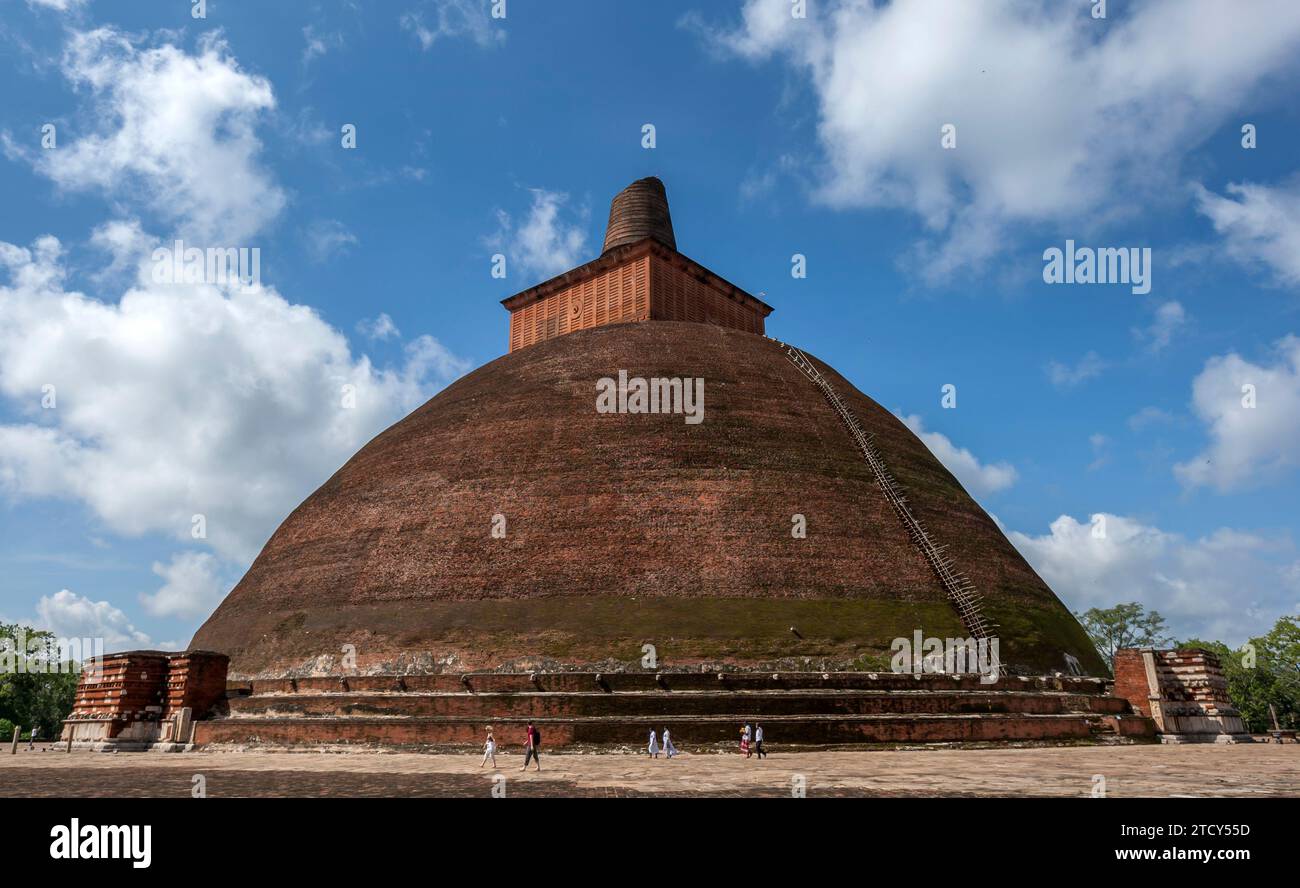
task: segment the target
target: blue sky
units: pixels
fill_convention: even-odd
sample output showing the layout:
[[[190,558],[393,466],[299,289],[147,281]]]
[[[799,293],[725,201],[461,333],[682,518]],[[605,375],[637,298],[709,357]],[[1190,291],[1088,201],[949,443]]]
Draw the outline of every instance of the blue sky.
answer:
[[[680,250],[773,304],[768,333],[814,352],[919,431],[1074,610],[1138,599],[1166,613],[1177,632],[1240,641],[1300,607],[1295,509],[1300,477],[1300,172],[1297,168],[1300,9],[1290,2],[1116,2],[1094,19],[1091,2],[809,2],[803,19],[789,0],[630,2],[507,0],[504,19],[479,0],[289,3],[209,1],[200,20],[188,0],[0,0],[0,190],[6,205],[0,236],[0,615],[123,646],[184,644],[286,514],[367,440],[456,377],[505,352],[507,320],[498,300],[598,254],[609,197],[633,179],[658,174],[667,184]],[[151,250],[180,236],[190,244],[259,247],[262,285],[244,294],[219,286],[161,287],[148,279]],[[1070,239],[1083,246],[1151,248],[1152,288],[1044,283],[1043,252]],[[490,277],[494,252],[508,256],[508,279]],[[339,409],[340,386],[356,387],[358,407]],[[807,256],[807,278],[791,277],[793,254]],[[957,408],[941,407],[943,385],[957,386]],[[356,149],[341,146],[343,125],[356,126]],[[943,125],[956,126],[955,148],[941,146]],[[55,385],[56,406],[41,407],[45,384]],[[1243,148],[1243,125],[1255,127],[1256,148]],[[642,147],[643,125],[655,126],[655,147]],[[204,515],[206,536],[193,537],[193,514]]]

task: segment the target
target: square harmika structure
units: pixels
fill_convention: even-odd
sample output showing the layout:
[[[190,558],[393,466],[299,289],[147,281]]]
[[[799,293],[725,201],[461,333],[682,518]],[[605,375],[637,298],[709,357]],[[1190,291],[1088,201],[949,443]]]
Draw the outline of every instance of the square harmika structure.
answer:
[[[701,322],[757,334],[765,334],[765,321],[772,307],[677,251],[663,183],[655,177],[634,182],[613,200],[604,251],[601,257],[505,299],[502,303],[510,312],[509,348],[510,352],[575,331],[611,324],[649,320]]]

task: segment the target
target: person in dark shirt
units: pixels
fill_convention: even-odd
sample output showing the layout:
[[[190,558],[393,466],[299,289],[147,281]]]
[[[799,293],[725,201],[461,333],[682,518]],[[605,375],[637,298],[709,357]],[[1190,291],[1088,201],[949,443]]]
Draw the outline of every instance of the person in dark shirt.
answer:
[[[540,733],[530,721],[527,725],[526,733],[525,752],[525,761],[521,770],[526,770],[530,760],[536,763],[536,770],[540,773],[540,767],[539,748],[541,739]]]

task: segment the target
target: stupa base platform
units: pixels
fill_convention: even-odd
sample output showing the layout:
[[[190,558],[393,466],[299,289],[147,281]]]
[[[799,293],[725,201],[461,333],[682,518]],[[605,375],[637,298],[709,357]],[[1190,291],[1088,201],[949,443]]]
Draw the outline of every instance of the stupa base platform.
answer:
[[[669,729],[680,749],[697,749],[736,743],[741,724],[762,722],[769,746],[835,746],[864,744],[1150,742],[1155,739],[1152,720],[1134,714],[1126,700],[1109,695],[1108,683],[1097,678],[1005,677],[983,685],[976,676],[919,675],[883,673],[754,674],[736,673],[609,674],[583,673],[513,674],[489,673],[469,675],[380,676],[285,679],[231,685],[227,715],[194,723],[193,741],[196,747],[327,748],[427,748],[480,746],[489,727],[505,747],[515,743],[530,719],[542,730],[544,747],[637,747],[652,729]]]
[[[86,751],[107,753],[124,752],[179,753],[193,751],[195,747],[190,743],[158,742],[107,739],[94,741],[73,741],[70,746],[71,751]],[[60,741],[59,749],[68,749],[67,741]]]
[[[1185,734],[1159,734],[1159,741],[1166,744],[1187,744],[1191,743],[1210,744],[1226,744],[1249,743],[1256,742],[1250,733],[1223,733],[1217,734],[1195,733],[1187,733]]]

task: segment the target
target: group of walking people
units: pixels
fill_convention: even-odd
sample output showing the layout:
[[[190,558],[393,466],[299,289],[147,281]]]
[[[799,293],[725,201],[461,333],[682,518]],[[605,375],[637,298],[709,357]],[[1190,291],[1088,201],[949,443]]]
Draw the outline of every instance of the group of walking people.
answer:
[[[526,770],[530,762],[535,764],[536,771],[540,772],[540,760],[539,753],[541,742],[541,732],[530,720],[526,726],[524,747],[525,751],[525,758],[523,766],[520,770]],[[497,768],[496,758],[497,744],[493,730],[489,727],[484,747],[484,756],[479,768],[481,768],[490,763],[493,769]]]
[[[748,759],[756,754],[759,759],[765,758],[767,754],[763,746],[764,732],[760,723],[752,726],[747,722],[740,730],[740,751]],[[522,770],[526,770],[530,762],[534,763],[536,770],[540,773],[540,756],[541,732],[530,720],[526,727],[524,740],[525,758]],[[669,760],[680,753],[673,743],[669,729],[665,727],[662,733],[662,746],[659,736],[653,728],[649,733],[649,740],[646,750],[650,757],[657,759],[662,752]],[[493,730],[489,727],[484,747],[484,756],[479,768],[490,764],[495,770],[497,766],[496,758],[497,744]]]
[[[662,737],[662,752],[670,759],[678,754],[678,751],[672,742],[669,729],[665,727]],[[649,743],[647,749],[648,754],[653,758],[658,758],[661,750],[655,730],[651,729],[649,735]]]
[[[747,759],[756,755],[760,759],[766,758],[767,753],[763,746],[764,732],[761,724],[752,725],[745,723],[740,730],[740,751]],[[663,742],[662,750],[669,759],[673,757],[679,753],[672,743],[669,730],[665,727],[662,737]],[[661,748],[655,731],[651,728],[647,752],[652,758],[658,758]]]

